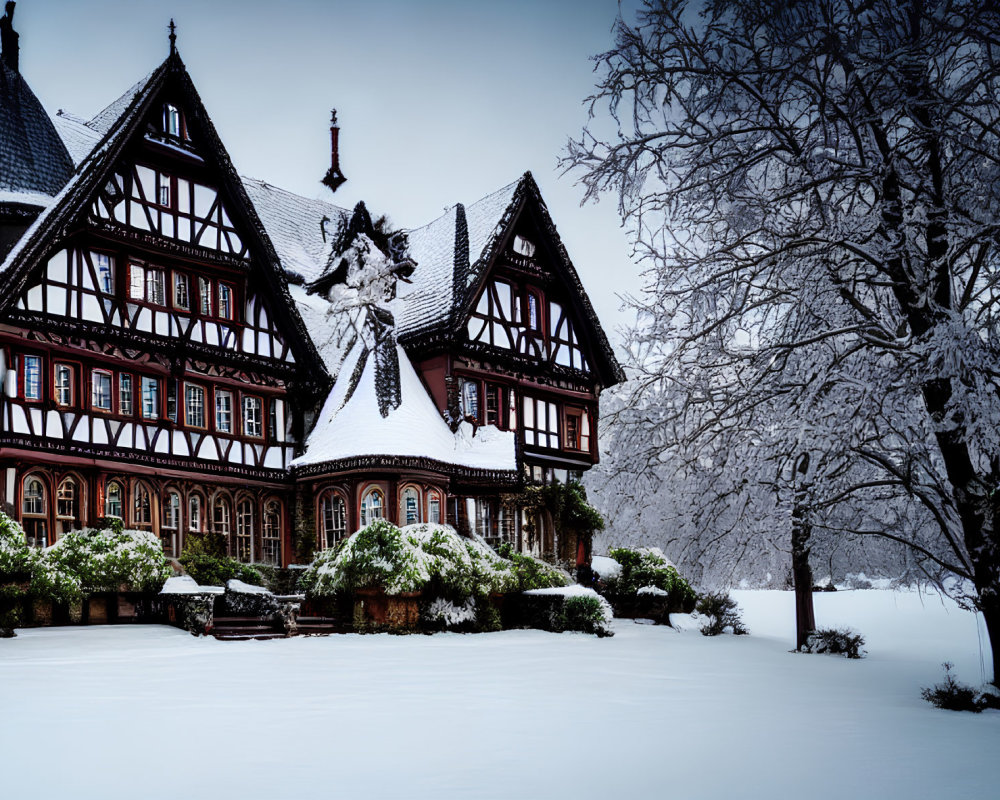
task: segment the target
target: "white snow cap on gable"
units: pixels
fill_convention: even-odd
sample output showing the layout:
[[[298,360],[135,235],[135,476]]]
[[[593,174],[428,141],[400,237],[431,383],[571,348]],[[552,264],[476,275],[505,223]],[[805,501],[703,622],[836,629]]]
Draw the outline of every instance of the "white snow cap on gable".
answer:
[[[478,427],[473,437],[471,424],[464,423],[454,435],[424,387],[404,350],[396,344],[402,403],[385,417],[380,414],[375,379],[375,359],[373,351],[369,351],[353,393],[348,396],[353,377],[366,350],[360,338],[342,363],[338,377],[306,442],[306,452],[291,463],[297,467],[362,456],[422,457],[453,465],[486,470],[516,470],[514,432],[501,431],[491,426]]]

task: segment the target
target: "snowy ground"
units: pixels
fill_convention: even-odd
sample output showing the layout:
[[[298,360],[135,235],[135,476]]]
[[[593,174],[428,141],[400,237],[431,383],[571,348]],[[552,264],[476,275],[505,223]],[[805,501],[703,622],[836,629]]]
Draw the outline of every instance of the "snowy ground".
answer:
[[[198,639],[172,628],[128,626],[26,630],[0,644],[0,796],[6,799],[115,798],[299,798],[380,797],[616,798],[996,798],[1000,787],[1000,711],[974,715],[935,710],[921,700],[918,689],[941,679],[940,661],[952,660],[960,680],[979,684],[982,670],[976,617],[930,595],[862,590],[816,595],[820,626],[852,624],[869,638],[867,660],[790,653],[793,606],[790,592],[738,592],[752,636],[713,638],[617,620],[615,638],[522,631],[472,636],[339,636],[243,643]]]

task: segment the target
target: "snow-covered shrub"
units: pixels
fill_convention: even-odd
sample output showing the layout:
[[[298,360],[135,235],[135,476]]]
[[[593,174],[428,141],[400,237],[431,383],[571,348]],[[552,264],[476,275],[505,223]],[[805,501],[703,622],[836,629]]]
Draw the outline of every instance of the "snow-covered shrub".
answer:
[[[341,591],[354,591],[359,589],[380,588],[390,595],[419,591],[430,578],[415,552],[417,548],[407,541],[399,528],[386,520],[379,519],[352,535],[339,548],[320,552],[302,579],[308,593],[317,596],[328,596]]]
[[[429,630],[471,631],[476,629],[478,620],[477,603],[474,598],[470,598],[463,602],[456,603],[442,597],[436,597],[429,602],[422,612],[421,619],[423,626]]]
[[[697,596],[688,582],[678,572],[676,568],[658,548],[615,548],[610,551],[610,558],[621,567],[616,576],[613,571],[604,581],[604,593],[620,613],[629,611],[641,588],[653,587],[667,593],[667,607],[670,612],[691,613],[697,601]]]
[[[537,589],[552,588],[571,585],[573,581],[571,576],[567,572],[529,555],[514,552],[509,543],[503,543],[499,549],[499,555],[510,562],[512,566],[514,581],[512,589],[521,592]]]
[[[73,531],[66,534],[44,552],[45,561],[78,578],[83,588],[89,591],[119,591],[123,587],[131,591],[158,591],[172,572],[166,562],[160,541],[151,531],[123,530],[120,523],[113,528]]]
[[[943,682],[931,687],[922,689],[922,697],[936,707],[941,709],[979,713],[986,707],[979,694],[973,687],[958,682],[952,674],[953,664],[949,662],[943,662],[945,676]]]
[[[595,634],[602,637],[614,635],[611,629],[613,614],[610,604],[602,597],[596,593],[571,595],[565,597],[562,610],[562,625],[564,630]]]
[[[847,628],[841,629],[820,629],[809,635],[806,647],[806,652],[844,655],[851,659],[861,659],[867,654],[863,649],[865,640],[863,636]]]
[[[302,578],[302,584],[312,596],[328,596],[339,592],[382,587],[389,595],[426,590],[434,595],[460,601],[472,596],[506,592],[517,588],[518,582],[515,568],[509,561],[499,556],[478,536],[462,537],[449,525],[423,523],[400,528],[381,518],[354,534],[335,549],[320,552]]]
[[[45,552],[29,547],[22,527],[7,515],[0,512],[0,586],[4,587],[0,591],[6,599],[5,605],[13,606],[21,598],[31,598],[59,602],[73,602],[81,597],[81,582],[78,575],[67,569]]]
[[[702,634],[708,636],[715,636],[728,631],[736,635],[744,635],[750,633],[741,620],[738,604],[727,592],[718,592],[704,595],[697,603],[696,608],[697,612],[708,617],[708,622],[700,628]]]
[[[518,596],[519,623],[526,627],[557,632],[574,631],[605,636],[612,636],[611,624],[613,617],[612,609],[609,603],[592,589],[575,585],[563,587],[531,590]]]

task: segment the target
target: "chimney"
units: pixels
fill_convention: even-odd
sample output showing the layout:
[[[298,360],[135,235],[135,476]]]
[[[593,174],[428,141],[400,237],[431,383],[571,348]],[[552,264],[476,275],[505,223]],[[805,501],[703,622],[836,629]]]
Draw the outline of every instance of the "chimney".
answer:
[[[347,180],[344,176],[340,168],[339,157],[339,128],[337,124],[337,113],[335,108],[331,113],[331,166],[324,177],[321,182],[325,185],[330,188],[331,192],[335,192]]]
[[[16,3],[12,0],[6,1],[4,17],[0,17],[0,51],[2,51],[2,61],[12,70],[18,73],[19,49],[18,41],[19,35],[13,30],[13,16]]]

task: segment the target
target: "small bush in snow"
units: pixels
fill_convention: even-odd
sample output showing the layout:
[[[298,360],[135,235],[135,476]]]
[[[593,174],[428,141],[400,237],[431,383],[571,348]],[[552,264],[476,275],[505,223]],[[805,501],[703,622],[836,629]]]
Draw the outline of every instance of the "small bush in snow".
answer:
[[[841,629],[820,629],[809,635],[806,647],[806,652],[844,655],[851,659],[861,659],[867,654],[863,649],[865,640],[863,636],[847,628]]]
[[[690,613],[697,602],[697,595],[689,584],[658,548],[615,548],[610,551],[610,557],[622,567],[617,578],[606,580],[606,594],[616,606],[626,604],[630,599],[635,598],[642,587],[654,587],[668,593],[668,606],[672,611]]]
[[[563,602],[561,625],[562,629],[568,631],[578,631],[597,635],[601,637],[613,635],[611,625],[613,616],[611,607],[605,599],[595,594],[590,595],[568,595]]]
[[[704,594],[698,602],[696,608],[697,612],[708,617],[708,622],[700,628],[702,634],[708,636],[715,636],[729,631],[736,635],[744,635],[750,633],[741,620],[738,604],[726,592]]]
[[[432,600],[421,613],[421,622],[427,630],[473,631],[476,627],[477,619],[477,605],[475,599],[470,598],[463,603],[456,603],[441,597]]]
[[[953,664],[949,662],[944,662],[945,677],[942,682],[932,687],[922,689],[922,697],[936,707],[947,710],[980,712],[990,705],[989,701],[972,687],[968,685],[959,683],[952,674]]]

